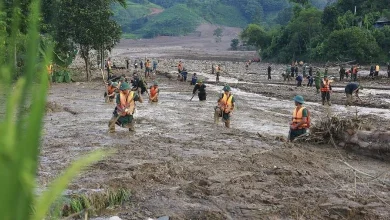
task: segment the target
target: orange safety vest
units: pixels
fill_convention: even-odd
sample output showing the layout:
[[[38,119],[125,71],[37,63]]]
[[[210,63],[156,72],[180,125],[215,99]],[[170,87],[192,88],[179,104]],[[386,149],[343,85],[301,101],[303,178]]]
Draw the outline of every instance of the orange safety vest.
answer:
[[[228,97],[224,92],[223,95],[223,96],[219,103],[220,105],[221,110],[222,110],[226,113],[228,113],[232,111],[233,109],[233,102],[232,104],[233,95],[230,94]]]
[[[47,66],[47,70],[48,74],[52,74],[53,70],[53,64],[52,66],[51,64]]]
[[[150,88],[150,97],[152,98],[156,95],[158,91],[158,87],[154,87],[154,86]]]
[[[127,96],[121,92],[120,93],[120,102],[117,106],[120,112],[121,111],[122,111],[121,115],[123,116],[127,114],[131,115],[134,113],[135,107],[134,95],[134,91],[130,91],[128,95]],[[126,114],[124,111],[127,107],[129,110],[128,114],[127,112]]]
[[[303,107],[301,107],[298,111],[298,107],[297,106],[293,112],[293,124],[298,124],[302,122],[303,118],[303,110],[307,108]],[[306,128],[309,126],[305,123],[306,124],[303,124],[299,127],[296,129],[301,129]]]
[[[110,95],[115,92],[115,91],[117,88],[111,85],[109,87],[108,85],[107,91],[108,95]]]
[[[329,80],[325,81],[324,79],[323,82],[324,87],[321,88],[321,91],[326,92],[330,91],[330,84]]]
[[[357,72],[358,72],[356,67],[354,67],[352,73],[353,74],[357,74]]]

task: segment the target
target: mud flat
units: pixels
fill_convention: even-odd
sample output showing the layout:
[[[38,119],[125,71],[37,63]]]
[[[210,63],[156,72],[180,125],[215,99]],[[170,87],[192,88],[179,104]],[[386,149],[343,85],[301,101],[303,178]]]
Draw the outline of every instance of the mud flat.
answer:
[[[251,67],[257,74],[248,74],[242,64],[228,60],[222,64],[230,67],[229,73],[222,75],[220,85],[213,82],[215,76],[209,73],[210,60],[184,59],[191,73],[196,72],[207,79],[207,102],[198,102],[196,96],[190,101],[193,87],[186,83],[167,78],[162,74],[157,76],[161,91],[159,104],[142,103],[137,105],[135,133],[117,127],[117,133],[108,134],[108,123],[115,105],[103,103],[104,88],[100,81],[65,84],[54,84],[51,88],[48,100],[55,108],[47,112],[44,123],[44,135],[40,158],[39,182],[43,188],[77,157],[96,149],[116,149],[116,154],[95,164],[70,184],[69,191],[94,190],[113,188],[123,188],[131,191],[131,200],[123,206],[114,208],[107,212],[107,216],[117,215],[123,219],[145,219],[149,217],[169,216],[173,219],[388,219],[390,215],[389,166],[389,154],[376,157],[353,148],[336,148],[331,145],[317,145],[313,143],[286,143],[289,122],[293,106],[292,97],[297,94],[303,94],[311,111],[314,122],[329,114],[352,115],[368,118],[374,127],[390,128],[390,111],[387,105],[383,108],[379,105],[389,98],[386,90],[363,90],[362,99],[373,105],[344,108],[342,91],[335,91],[332,96],[333,105],[329,108],[320,105],[314,88],[297,88],[293,85],[278,85],[271,82],[282,82],[278,68],[282,69],[284,65],[276,65],[272,81],[264,80],[266,63],[255,64]],[[237,108],[232,117],[231,130],[213,123],[213,110],[224,83],[232,85],[237,102]],[[175,71],[174,65],[179,58],[161,58],[160,68],[165,71]],[[116,53],[117,59],[125,59],[120,47]],[[138,53],[146,53],[154,45],[150,42],[148,47]],[[373,86],[389,86],[370,81]],[[376,178],[363,175],[355,170],[366,173]],[[122,72],[131,75],[130,70]],[[339,83],[341,89],[344,84]]]

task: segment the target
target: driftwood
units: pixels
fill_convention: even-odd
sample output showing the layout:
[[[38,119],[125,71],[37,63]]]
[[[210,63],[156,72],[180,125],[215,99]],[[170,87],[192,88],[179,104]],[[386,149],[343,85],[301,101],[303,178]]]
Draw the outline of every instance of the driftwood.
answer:
[[[390,152],[390,131],[385,131],[373,130],[369,119],[361,119],[357,117],[350,118],[333,116],[334,117],[327,118],[314,124],[310,130],[310,133],[299,137],[294,141],[308,142],[313,143],[328,143],[334,140],[339,145],[343,147],[349,145],[356,146],[361,148],[375,151],[386,152]]]

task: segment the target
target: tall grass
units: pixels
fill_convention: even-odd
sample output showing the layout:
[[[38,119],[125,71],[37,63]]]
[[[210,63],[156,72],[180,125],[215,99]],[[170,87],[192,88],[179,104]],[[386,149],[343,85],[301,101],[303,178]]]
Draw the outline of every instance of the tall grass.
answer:
[[[99,151],[86,156],[73,164],[41,195],[37,196],[34,192],[37,187],[36,178],[41,137],[42,121],[44,114],[48,84],[48,79],[44,68],[52,58],[52,46],[47,48],[43,54],[39,52],[40,38],[39,27],[41,0],[30,0],[27,31],[25,46],[25,60],[21,76],[15,82],[16,72],[14,57],[19,31],[21,21],[18,6],[19,1],[14,1],[14,8],[9,28],[10,31],[4,31],[6,23],[6,16],[2,13],[0,18],[0,94],[2,98],[0,105],[0,220],[27,220],[31,219],[40,220],[44,219],[51,205],[66,187],[70,180],[78,174],[80,170],[103,156],[103,152]],[[0,1],[0,13],[5,11],[3,1]],[[27,105],[29,110],[25,111]]]

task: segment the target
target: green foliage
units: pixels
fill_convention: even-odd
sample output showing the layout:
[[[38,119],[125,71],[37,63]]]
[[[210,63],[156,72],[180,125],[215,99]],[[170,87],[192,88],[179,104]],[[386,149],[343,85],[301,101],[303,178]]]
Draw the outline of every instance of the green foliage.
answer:
[[[223,34],[223,29],[219,27],[218,28],[214,30],[213,35],[213,37],[214,35],[217,43],[220,42],[221,42]]]
[[[285,62],[298,59],[310,62],[315,61],[357,60],[362,63],[374,61],[384,61],[390,58],[389,47],[390,37],[389,27],[378,29],[374,28],[374,23],[381,17],[390,16],[390,10],[384,8],[386,4],[384,0],[339,0],[337,3],[326,6],[323,12],[311,6],[306,1],[292,1],[299,4],[294,5],[292,9],[279,14],[275,20],[285,25],[265,30],[250,24],[241,34],[242,39],[249,44],[261,49],[261,56],[265,59],[272,59],[278,61]],[[358,5],[356,15],[354,12],[354,5]],[[291,20],[288,17],[288,12],[292,12]]]
[[[230,45],[232,50],[237,50],[238,48],[239,43],[239,39],[235,39],[237,38],[231,40],[231,44]]]
[[[60,195],[72,178],[76,176],[80,170],[103,156],[103,152],[96,152],[76,162],[45,191],[42,195],[36,196],[36,178],[41,138],[42,120],[44,116],[48,83],[47,75],[45,67],[52,58],[53,44],[48,44],[43,49],[40,44],[39,22],[41,17],[39,0],[31,0],[27,6],[15,2],[16,9],[11,11],[18,11],[17,7],[23,6],[29,8],[26,22],[20,22],[22,17],[18,12],[14,18],[16,22],[9,27],[9,31],[0,31],[1,47],[2,52],[0,56],[0,84],[1,91],[0,112],[5,113],[0,115],[0,190],[0,215],[2,220],[27,220],[31,219],[38,220],[44,219],[53,201]],[[24,63],[21,76],[14,82],[16,74],[14,62],[15,45],[22,45],[24,49]],[[20,32],[20,25],[25,25],[25,38],[21,39],[16,37]],[[4,17],[1,17],[0,24],[5,24]]]
[[[68,199],[64,199],[52,209],[51,216],[56,216],[59,208],[60,216],[66,217],[67,216],[85,211],[87,211],[94,214],[98,214],[103,211],[109,207],[113,207],[118,205],[122,205],[126,202],[130,200],[130,192],[125,189],[109,189],[102,192],[91,193],[78,195],[78,194],[73,195]]]
[[[136,34],[143,34],[143,38],[152,38],[158,36],[173,36],[184,35],[193,32],[197,27],[200,22],[200,19],[197,14],[187,8],[186,5],[176,5],[153,17],[151,17],[148,23],[140,29],[134,32]]]
[[[90,80],[90,54],[91,50],[111,50],[119,41],[121,33],[120,29],[116,22],[110,19],[113,14],[110,8],[111,0],[104,0],[97,4],[93,1],[75,0],[65,0],[59,2],[57,6],[59,10],[55,22],[54,39],[57,43],[57,48],[58,54],[63,54],[64,57],[69,57],[69,53],[71,53],[78,47],[81,56],[85,62],[87,80]]]
[[[338,30],[331,33],[328,39],[326,44],[325,49],[328,58],[338,58],[342,60],[347,59],[355,59],[359,62],[366,63],[371,62],[372,57],[376,57],[380,50],[377,43],[375,39],[370,32],[364,29],[356,27],[353,27],[342,30]]]

